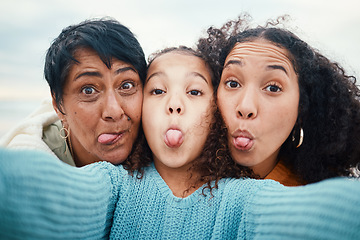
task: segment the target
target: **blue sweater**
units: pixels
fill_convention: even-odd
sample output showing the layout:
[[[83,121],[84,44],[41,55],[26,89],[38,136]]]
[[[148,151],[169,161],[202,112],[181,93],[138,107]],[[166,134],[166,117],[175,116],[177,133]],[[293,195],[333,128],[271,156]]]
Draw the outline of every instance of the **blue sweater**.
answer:
[[[130,176],[121,166],[114,166],[105,162],[97,163],[81,168],[72,167],[46,154],[33,152],[17,152],[0,149],[0,239],[99,239],[103,238],[118,239],[360,239],[360,181],[339,178],[301,187],[285,187],[271,180],[235,179],[225,179],[220,182],[218,189],[213,191],[213,197],[205,190],[206,196],[201,195],[202,187],[186,198],[182,199],[174,196],[153,165],[146,169],[144,178],[140,180]]]

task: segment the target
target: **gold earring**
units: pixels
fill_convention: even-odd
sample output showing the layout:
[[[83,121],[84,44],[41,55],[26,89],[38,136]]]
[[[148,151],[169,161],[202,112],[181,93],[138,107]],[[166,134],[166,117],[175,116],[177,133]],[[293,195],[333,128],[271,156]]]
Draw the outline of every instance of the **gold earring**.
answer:
[[[299,143],[296,147],[296,148],[300,147],[304,140],[304,131],[301,127],[300,130],[300,136]],[[293,131],[292,139],[291,139],[294,143],[295,141],[295,135]]]
[[[59,132],[61,138],[66,139],[69,137],[70,133],[70,132],[67,128],[63,127],[62,127]],[[64,134],[62,134],[63,131]]]

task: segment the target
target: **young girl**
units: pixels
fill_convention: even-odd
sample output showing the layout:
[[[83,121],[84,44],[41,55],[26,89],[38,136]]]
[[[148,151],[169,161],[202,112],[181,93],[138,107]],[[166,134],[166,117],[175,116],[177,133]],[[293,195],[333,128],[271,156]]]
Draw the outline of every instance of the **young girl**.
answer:
[[[355,83],[355,77],[347,76],[339,65],[330,61],[292,33],[280,28],[273,28],[274,24],[265,27],[249,28],[244,18],[240,17],[237,21],[230,21],[220,29],[210,28],[208,39],[200,39],[198,47],[207,55],[214,57],[212,61],[217,63],[220,68],[217,73],[221,76],[217,94],[218,104],[228,130],[228,144],[232,156],[237,163],[252,169],[258,178],[273,179],[285,185],[293,186],[316,182],[327,178],[352,174],[360,162],[360,92]],[[214,56],[215,52],[220,52],[220,56]]]
[[[217,140],[215,131],[209,136],[211,124],[215,129],[221,124],[215,121],[214,116],[216,109],[212,84],[212,71],[202,58],[192,49],[184,47],[166,49],[154,55],[149,64],[144,90],[144,97],[142,115],[143,130],[146,137],[138,145],[137,154],[131,157],[126,165],[133,173],[136,169],[141,172],[143,168],[153,162],[156,169],[176,197],[187,197],[207,181],[210,188],[210,176],[205,176],[206,170],[196,163],[202,159],[207,158],[211,163],[215,161]],[[207,146],[212,144],[212,150]]]
[[[95,163],[82,168],[74,168],[56,161],[49,156],[30,152],[12,152],[0,149],[0,237],[18,239],[24,238],[33,239],[45,238],[94,239],[108,237],[109,233],[111,239],[256,239],[269,238],[298,239],[334,238],[351,239],[356,238],[359,224],[360,182],[341,179],[336,179],[300,188],[287,188],[273,181],[262,181],[251,179],[226,179],[210,182],[211,178],[217,180],[213,172],[216,168],[226,173],[226,165],[222,164],[221,158],[205,159],[206,151],[202,151],[203,146],[221,155],[217,148],[212,149],[205,136],[209,133],[209,125],[218,118],[211,116],[214,111],[213,88],[211,74],[204,60],[190,50],[175,49],[160,54],[150,65],[145,85],[144,100],[143,128],[150,147],[153,152],[147,163],[137,162],[138,166],[126,165],[135,175],[131,176],[122,166],[115,166],[106,162]],[[78,182],[77,187],[73,188],[72,182]],[[198,164],[208,160],[209,164]],[[143,171],[132,171],[138,169]]]

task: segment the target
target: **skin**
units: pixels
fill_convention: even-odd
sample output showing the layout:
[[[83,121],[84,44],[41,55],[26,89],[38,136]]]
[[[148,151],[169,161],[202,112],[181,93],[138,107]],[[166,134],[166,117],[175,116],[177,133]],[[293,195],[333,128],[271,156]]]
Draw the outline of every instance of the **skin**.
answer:
[[[213,90],[210,73],[203,60],[197,57],[183,53],[175,52],[170,52],[159,56],[153,61],[148,70],[148,75],[144,89],[143,114],[142,122],[145,135],[153,154],[154,163],[159,173],[173,192],[175,196],[184,197],[184,191],[189,188],[188,182],[190,174],[188,170],[192,164],[200,155],[209,132],[209,126],[212,118],[213,94]],[[192,194],[191,190],[188,194]]]
[[[228,141],[232,157],[238,163],[251,168],[261,177],[266,177],[278,162],[278,155],[281,146],[291,133],[296,121],[298,115],[299,95],[298,79],[291,62],[288,57],[288,52],[263,39],[259,39],[251,42],[237,43],[227,57],[225,62],[220,84],[217,92],[218,105],[228,129]]]
[[[124,161],[130,153],[134,142],[137,136],[141,118],[142,98],[142,84],[138,74],[133,66],[125,62],[116,59],[112,59],[112,64],[110,69],[102,62],[95,51],[88,49],[80,49],[73,55],[79,62],[71,67],[63,89],[63,101],[61,109],[63,113],[60,112],[53,99],[53,105],[64,126],[70,130],[70,138],[76,165],[81,166],[91,163],[103,160],[108,161],[114,164],[118,164]]]

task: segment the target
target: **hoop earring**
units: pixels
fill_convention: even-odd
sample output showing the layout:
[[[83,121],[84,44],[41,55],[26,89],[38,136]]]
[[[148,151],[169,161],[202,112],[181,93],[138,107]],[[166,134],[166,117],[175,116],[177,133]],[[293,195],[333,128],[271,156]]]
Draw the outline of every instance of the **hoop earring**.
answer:
[[[59,132],[61,138],[66,139],[69,137],[70,133],[70,132],[67,128],[63,127],[62,127]],[[63,131],[64,135],[62,133]]]
[[[300,128],[300,137],[298,145],[295,147],[298,148],[302,145],[303,141],[304,133],[303,128]],[[293,131],[292,139],[293,143],[295,140],[295,135]]]

